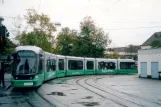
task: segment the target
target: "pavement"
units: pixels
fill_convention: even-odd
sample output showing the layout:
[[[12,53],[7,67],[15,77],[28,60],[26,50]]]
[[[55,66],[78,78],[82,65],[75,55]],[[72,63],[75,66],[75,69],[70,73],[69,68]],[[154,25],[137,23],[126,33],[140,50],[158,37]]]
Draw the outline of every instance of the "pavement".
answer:
[[[11,78],[11,74],[7,74],[7,72],[4,77],[5,79],[5,83],[6,87],[4,87],[0,86],[0,95],[4,93],[11,85],[11,80],[10,82]],[[1,85],[2,85],[2,84],[1,83]]]

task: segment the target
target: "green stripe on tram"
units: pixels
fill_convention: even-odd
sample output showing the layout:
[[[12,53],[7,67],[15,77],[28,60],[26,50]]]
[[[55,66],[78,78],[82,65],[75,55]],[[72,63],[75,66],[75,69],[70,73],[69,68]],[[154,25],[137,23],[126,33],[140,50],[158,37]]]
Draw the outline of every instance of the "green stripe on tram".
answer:
[[[63,70],[57,70],[56,73],[56,77],[65,77],[65,72],[67,71]]]
[[[96,71],[96,74],[117,74],[117,69],[114,70],[110,69],[105,70],[99,69]]]
[[[67,76],[78,75],[84,75],[84,70],[67,70],[66,74]]]

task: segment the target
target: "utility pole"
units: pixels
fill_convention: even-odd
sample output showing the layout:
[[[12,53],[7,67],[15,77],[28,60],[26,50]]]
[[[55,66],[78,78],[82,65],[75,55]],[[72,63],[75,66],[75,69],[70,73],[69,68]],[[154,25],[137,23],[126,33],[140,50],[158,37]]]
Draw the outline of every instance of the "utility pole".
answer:
[[[2,17],[0,17],[0,28],[2,25],[2,21],[5,19]]]
[[[0,19],[0,53],[3,49],[3,39],[2,28],[3,26],[2,21],[4,20],[1,16]]]
[[[2,23],[3,20],[4,22],[4,18],[2,17],[0,17],[0,52],[4,52],[5,48],[5,47],[7,44],[7,37],[9,37],[9,33],[7,29]]]

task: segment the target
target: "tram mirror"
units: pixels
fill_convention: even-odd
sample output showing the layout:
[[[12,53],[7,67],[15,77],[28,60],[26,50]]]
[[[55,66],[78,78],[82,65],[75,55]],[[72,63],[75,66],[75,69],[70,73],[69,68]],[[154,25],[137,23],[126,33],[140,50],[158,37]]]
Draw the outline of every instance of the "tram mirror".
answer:
[[[7,61],[11,61],[11,59],[9,55],[7,58]]]
[[[40,57],[40,60],[44,61],[44,58],[42,57]]]
[[[15,53],[12,54],[12,55],[15,60],[17,58],[17,54]]]

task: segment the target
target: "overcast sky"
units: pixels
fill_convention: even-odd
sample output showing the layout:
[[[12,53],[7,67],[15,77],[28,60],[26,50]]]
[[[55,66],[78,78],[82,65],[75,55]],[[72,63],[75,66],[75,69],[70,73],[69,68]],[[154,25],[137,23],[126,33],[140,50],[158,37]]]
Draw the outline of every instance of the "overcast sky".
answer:
[[[140,45],[152,35],[153,33],[161,31],[161,0],[3,0],[4,2],[3,4],[0,0],[0,16],[4,16],[5,20],[4,23],[10,31],[13,29],[13,18],[10,17],[17,17],[15,16],[19,15],[23,16],[26,12],[26,9],[30,8],[34,8],[35,9],[39,12],[43,12],[45,14],[49,15],[52,21],[55,22],[59,22],[61,23],[61,27],[70,27],[68,28],[79,30],[79,22],[86,16],[91,16],[95,22],[96,25],[102,28],[103,28],[106,33],[109,33],[109,37],[112,39],[112,43],[111,47],[119,47],[126,46],[130,44],[136,45]],[[10,38],[13,38],[13,34],[12,37]]]

